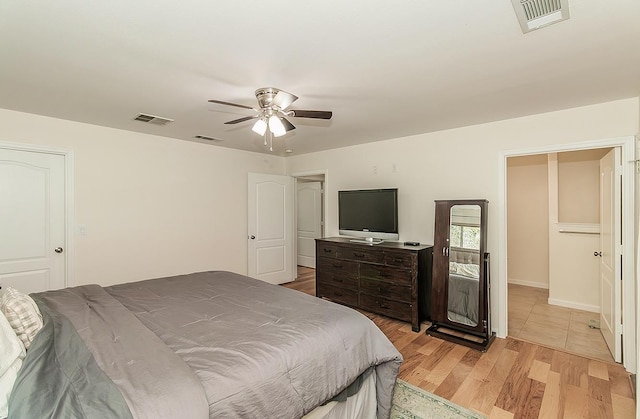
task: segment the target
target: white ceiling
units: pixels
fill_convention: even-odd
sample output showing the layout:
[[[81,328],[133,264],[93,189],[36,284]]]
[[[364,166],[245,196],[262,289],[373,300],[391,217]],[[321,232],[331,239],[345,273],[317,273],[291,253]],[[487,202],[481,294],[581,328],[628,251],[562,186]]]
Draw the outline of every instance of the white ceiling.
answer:
[[[571,19],[523,35],[510,0],[406,0],[402,1],[324,0],[149,1],[22,0],[0,2],[0,107],[76,121],[194,141],[197,134],[224,140],[214,145],[268,153],[260,137],[251,131],[252,122],[226,126],[223,122],[253,114],[250,110],[208,103],[209,98],[256,106],[254,91],[260,87],[277,87],[301,97],[290,108],[334,111],[332,121],[290,118],[297,129],[274,141],[274,154],[284,155],[285,148],[299,154],[591,104],[640,95],[640,0],[569,0]],[[140,112],[176,120],[167,126],[156,126],[131,120]]]

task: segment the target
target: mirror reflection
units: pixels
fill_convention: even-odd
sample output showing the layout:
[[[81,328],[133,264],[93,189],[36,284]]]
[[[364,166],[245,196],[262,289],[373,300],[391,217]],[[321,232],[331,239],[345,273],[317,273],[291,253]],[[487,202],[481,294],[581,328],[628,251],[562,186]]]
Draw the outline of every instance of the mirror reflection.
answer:
[[[481,210],[479,205],[453,205],[450,211],[449,258],[448,305],[448,320],[471,326],[478,326],[479,289],[481,228],[480,230]]]

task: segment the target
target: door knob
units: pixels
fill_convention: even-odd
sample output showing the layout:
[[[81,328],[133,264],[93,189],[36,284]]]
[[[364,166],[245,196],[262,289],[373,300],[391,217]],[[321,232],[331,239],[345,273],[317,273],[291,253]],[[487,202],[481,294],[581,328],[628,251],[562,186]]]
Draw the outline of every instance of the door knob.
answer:
[[[594,256],[598,257],[602,257],[602,252],[595,251],[594,254]]]
[[[256,238],[255,235],[251,235],[250,238],[251,240],[252,238],[252,240]]]
[[[57,253],[63,253],[63,251],[64,251],[62,247],[58,247],[53,250]]]

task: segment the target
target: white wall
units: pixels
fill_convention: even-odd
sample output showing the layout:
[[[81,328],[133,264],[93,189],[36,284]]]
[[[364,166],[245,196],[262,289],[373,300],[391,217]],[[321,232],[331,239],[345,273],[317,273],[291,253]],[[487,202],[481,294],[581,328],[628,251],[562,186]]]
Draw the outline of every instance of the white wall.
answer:
[[[507,250],[508,264],[507,268],[508,282],[523,285],[541,288],[549,288],[549,192],[547,171],[547,155],[542,153],[537,155],[510,157],[507,162],[507,234],[508,246]]]
[[[498,252],[498,223],[503,223],[498,218],[499,176],[500,152],[547,145],[555,145],[633,135],[639,132],[639,97],[496,122],[390,140],[287,158],[287,171],[291,173],[327,169],[327,177],[325,186],[328,212],[326,216],[326,231],[328,236],[337,234],[337,191],[341,189],[371,187],[399,187],[399,227],[401,240],[416,240],[425,243],[433,243],[434,199],[483,198],[489,199],[488,222],[488,251],[493,252],[491,274],[493,279],[492,300],[497,302],[501,284],[496,284],[499,262],[493,258]],[[492,310],[495,320],[499,311],[495,303]]]
[[[558,221],[562,223],[588,223],[599,224],[600,191],[599,187],[600,179],[600,172],[599,167],[600,159],[610,151],[610,148],[577,151],[558,153]]]
[[[493,253],[492,278],[497,279],[497,259],[498,213],[497,207],[500,151],[632,135],[639,133],[639,98],[623,100],[514,119],[321,152],[282,158],[60,120],[0,109],[0,141],[37,144],[73,150],[75,162],[75,221],[88,227],[88,236],[75,236],[75,285],[90,283],[108,284],[209,269],[226,269],[246,274],[246,180],[248,172],[283,173],[295,173],[327,170],[326,185],[327,213],[325,219],[327,236],[337,235],[337,193],[339,189],[374,187],[399,187],[400,239],[433,243],[434,199],[483,198],[489,199],[488,250]],[[498,286],[492,288],[492,300],[497,302]]]
[[[284,158],[273,156],[239,151],[203,144],[67,121],[0,109],[0,142],[27,143],[73,151],[75,170],[75,225],[87,225],[87,236],[75,235],[75,260],[73,276],[76,285],[95,283],[103,285],[205,270],[228,270],[247,274],[247,172],[284,174]]]
[[[592,160],[587,164],[574,164],[588,156],[595,158],[603,153],[597,150],[587,150],[578,152],[552,153],[548,155],[549,205],[548,209],[549,265],[549,304],[600,313],[600,260],[592,254],[600,249],[599,234],[588,234],[573,231],[560,223],[591,224],[599,224],[599,207],[600,203],[599,190],[600,181],[599,160]],[[579,210],[573,206],[570,197],[580,201],[583,207]],[[562,204],[575,209],[573,213],[566,209],[562,210]]]

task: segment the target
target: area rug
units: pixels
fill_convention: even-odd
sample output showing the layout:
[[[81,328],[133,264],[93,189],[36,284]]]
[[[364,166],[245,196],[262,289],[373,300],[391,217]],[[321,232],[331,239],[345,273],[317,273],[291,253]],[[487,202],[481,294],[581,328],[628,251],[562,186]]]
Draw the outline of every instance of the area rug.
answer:
[[[392,409],[391,410],[391,419],[457,419],[461,418],[468,419],[486,419],[486,416],[471,411],[438,396],[418,388],[402,380],[398,379],[396,383]]]

